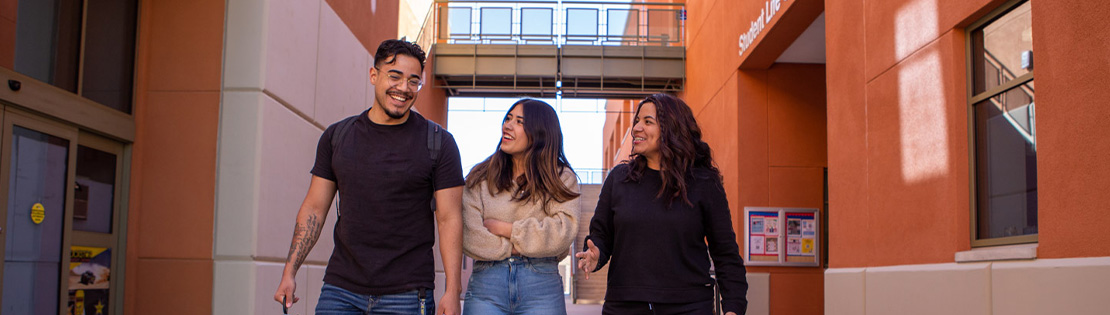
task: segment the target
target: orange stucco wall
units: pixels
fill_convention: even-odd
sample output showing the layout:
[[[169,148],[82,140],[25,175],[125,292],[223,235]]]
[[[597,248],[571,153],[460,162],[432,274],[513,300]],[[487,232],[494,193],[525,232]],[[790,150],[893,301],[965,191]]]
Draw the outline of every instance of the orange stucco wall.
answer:
[[[182,313],[209,313],[212,309],[213,264],[212,259],[216,156],[225,2],[218,0],[175,0],[171,1],[144,1],[140,2],[139,35],[137,43],[135,104],[136,137],[132,155],[126,262],[125,314],[155,314],[171,310]]]
[[[742,57],[739,53],[739,36],[748,31],[751,22],[757,18],[763,8],[764,1],[706,0],[687,2],[688,19],[686,24],[687,38],[687,77],[683,95],[694,111],[698,113],[698,107],[705,105],[709,98],[717,94],[722,85],[742,63],[755,65],[757,62],[745,60],[755,52],[758,56],[772,55],[776,57],[820,14],[823,0],[801,0],[783,1],[780,11],[770,23],[754,45]],[[751,69],[764,69],[771,64],[761,58],[758,66],[745,67]],[[786,23],[781,27],[776,27],[784,19]]]
[[[764,207],[768,206],[814,208],[824,211],[824,169],[827,165],[826,159],[825,94],[824,84],[825,66],[818,64],[774,64],[766,70],[738,70],[714,98],[699,117],[716,152],[717,161],[725,175],[733,212],[733,220],[741,248],[747,247],[742,236],[747,227],[742,222],[743,207]],[[771,273],[770,302],[771,314],[823,314],[823,269],[815,267],[749,267],[749,272]],[[718,103],[729,109],[715,110],[718,97],[724,99]],[[800,299],[814,302],[810,303],[792,303]]]
[[[828,224],[830,237],[828,241],[829,262],[831,267],[866,266],[868,259],[867,247],[869,240],[866,226],[854,222],[867,222],[869,211],[866,195],[869,184],[866,180],[867,159],[859,154],[848,154],[852,152],[865,152],[867,148],[866,133],[866,115],[865,104],[866,80],[863,74],[864,60],[856,57],[863,55],[865,41],[863,34],[864,26],[856,15],[863,12],[863,1],[844,1],[828,0],[826,15],[826,64],[828,76],[836,76],[836,80],[827,80],[827,109],[828,135],[830,142],[828,158],[829,168],[830,206],[835,205],[838,210],[835,216],[830,215]],[[856,252],[852,256],[833,253]]]
[[[829,242],[830,267],[839,268],[952,262],[956,252],[970,249],[970,202],[968,124],[966,87],[965,34],[955,26],[968,24],[987,12],[991,1],[943,2],[931,6],[909,1],[869,2],[850,0],[827,0],[826,22],[828,71],[829,173],[830,197]],[[897,32],[899,28],[913,28],[912,37]],[[906,16],[919,17],[918,22],[904,20]]]
[[[826,25],[827,30],[830,206],[835,209],[830,216],[830,266],[840,268],[953,262],[954,253],[970,249],[970,174],[966,74],[966,27],[1000,5],[1004,1],[938,1],[932,7],[909,1],[827,0]],[[1038,258],[1110,256],[1110,234],[1102,233],[1110,218],[1099,210],[1106,194],[1099,188],[1110,184],[1110,168],[1102,163],[1110,150],[1110,144],[1099,136],[1109,130],[1103,122],[1110,117],[1110,110],[1098,105],[1106,96],[1109,45],[1108,23],[1100,17],[1110,13],[1110,5],[1100,2],[1046,2],[1033,0],[1032,8],[1037,94],[1039,234]],[[925,99],[913,95],[914,102],[937,103],[929,112],[942,112],[936,121],[943,127],[905,123],[901,112],[923,104],[906,104],[906,95],[926,90]],[[897,33],[898,20],[908,13],[935,22],[907,41]],[[905,174],[920,171],[921,166],[907,163],[906,155],[944,160],[925,178],[915,179]],[[925,137],[937,145],[927,151],[914,151],[913,137]]]
[[[414,106],[423,116],[436,122],[444,127],[447,127],[447,111],[448,107],[446,91],[445,89],[435,87],[432,65],[434,64],[430,46],[426,48],[428,55],[423,75],[426,82],[424,88],[419,92],[416,100]]]
[[[829,86],[829,113],[830,207],[835,209],[829,220],[829,243],[830,267],[859,267],[952,262],[956,252],[970,249],[970,201],[968,125],[965,49],[965,32],[957,26],[970,24],[997,5],[998,1],[939,2],[932,6],[906,1],[893,1],[878,3],[849,0],[828,0],[826,16],[827,51]],[[916,28],[911,37],[897,32],[897,28]],[[922,24],[904,20],[906,16],[920,17],[919,21],[932,21]],[[914,161],[931,161],[931,166],[922,166]],[[913,110],[922,107],[929,107],[921,113]],[[921,150],[920,145],[933,145]]]
[[[1106,188],[1110,186],[1110,142],[1105,138],[1110,132],[1110,111],[1105,100],[1110,99],[1110,39],[1110,2],[1071,0],[1033,3],[1032,10],[1037,92],[1039,204],[1039,241],[1038,256],[1048,258],[1110,256],[1110,233],[1105,232],[1110,223],[1110,217],[1105,210],[1108,196]]]
[[[874,1],[857,0],[789,1],[744,55],[738,55],[737,40],[758,14],[764,1],[705,0],[688,2],[687,78],[682,96],[692,107],[722,169],[736,221],[744,206],[822,207],[822,168],[828,167],[829,210],[828,251],[830,268],[870,267],[954,262],[955,253],[970,249],[971,188],[965,28],[1007,1],[1003,0],[908,0]],[[1037,94],[1039,234],[1038,258],[1110,257],[1110,235],[1102,230],[1110,224],[1110,217],[1104,213],[1105,187],[1110,186],[1110,143],[1103,136],[1110,133],[1110,108],[1101,105],[1110,97],[1110,31],[1110,2],[1033,0],[1032,8]],[[822,301],[823,269],[750,267],[749,272],[771,272],[771,314],[819,314],[822,303],[795,303],[797,296],[812,301]],[[815,2],[825,11],[827,65],[767,64],[767,59],[778,55],[809,24]],[[745,226],[734,222],[739,235]]]
[[[603,149],[602,164],[604,169],[611,169],[626,159],[631,152],[631,142],[627,137],[633,122],[636,106],[640,100],[608,100],[606,106],[606,121],[603,127]]]
[[[825,65],[775,64],[771,63],[820,13],[821,1],[784,1],[782,8],[756,43],[740,56],[738,42],[739,34],[746,32],[763,7],[763,2],[717,0],[688,2],[687,81],[682,96],[694,111],[723,174],[740,246],[744,248],[743,235],[746,227],[742,222],[743,208],[750,206],[774,206],[816,208],[823,210],[824,170],[826,165]],[[749,272],[770,273],[770,314],[823,314],[823,268],[749,267]],[[795,303],[801,299],[813,303]]]
[[[327,4],[335,11],[356,37],[366,48],[372,57],[381,41],[392,38],[396,38],[397,32],[399,0],[380,0],[376,1],[354,0],[326,0]]]

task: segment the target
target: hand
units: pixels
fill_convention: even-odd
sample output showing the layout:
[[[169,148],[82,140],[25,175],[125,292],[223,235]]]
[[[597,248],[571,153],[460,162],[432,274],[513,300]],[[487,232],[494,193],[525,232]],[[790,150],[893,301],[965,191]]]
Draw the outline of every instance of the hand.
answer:
[[[596,266],[600,255],[599,251],[592,241],[593,240],[587,240],[587,250],[576,254],[575,257],[579,259],[578,264],[578,268],[583,271],[586,279],[589,279],[589,276]]]
[[[511,223],[494,219],[485,219],[483,223],[486,228],[492,233],[499,236],[507,238],[511,238],[513,224]]]
[[[283,276],[282,279],[274,296],[274,300],[279,303],[285,303],[285,308],[291,308],[293,303],[299,302],[299,298],[295,296],[296,283],[294,278],[291,276]]]
[[[437,304],[436,315],[458,315],[461,313],[460,308],[459,292],[451,290],[447,290],[441,297]]]

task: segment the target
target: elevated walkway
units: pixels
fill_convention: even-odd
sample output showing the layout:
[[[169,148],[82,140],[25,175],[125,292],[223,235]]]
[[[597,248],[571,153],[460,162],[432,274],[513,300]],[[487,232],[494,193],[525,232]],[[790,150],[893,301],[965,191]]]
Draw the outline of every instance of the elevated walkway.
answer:
[[[498,97],[532,96],[536,97],[607,98],[638,98],[655,93],[680,91],[685,78],[685,51],[683,33],[684,13],[682,4],[664,3],[629,3],[550,1],[522,2],[498,1],[436,1],[427,18],[419,40],[421,46],[430,47],[435,87],[446,89],[449,96]]]

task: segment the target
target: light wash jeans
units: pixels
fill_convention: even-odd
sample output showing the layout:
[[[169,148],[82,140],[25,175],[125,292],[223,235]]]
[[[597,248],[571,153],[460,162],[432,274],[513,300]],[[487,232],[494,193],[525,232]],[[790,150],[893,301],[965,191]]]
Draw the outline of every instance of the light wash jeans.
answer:
[[[321,294],[315,311],[317,315],[363,315],[369,314],[374,315],[382,314],[415,315],[434,314],[435,310],[435,304],[432,290],[427,289],[425,295],[422,299],[416,290],[396,294],[384,295],[362,295],[325,283],[321,290]]]
[[[563,282],[558,271],[558,262],[555,257],[533,258],[514,256],[502,261],[476,261],[469,282],[465,297],[463,315],[531,314],[544,315],[567,314],[563,290]]]

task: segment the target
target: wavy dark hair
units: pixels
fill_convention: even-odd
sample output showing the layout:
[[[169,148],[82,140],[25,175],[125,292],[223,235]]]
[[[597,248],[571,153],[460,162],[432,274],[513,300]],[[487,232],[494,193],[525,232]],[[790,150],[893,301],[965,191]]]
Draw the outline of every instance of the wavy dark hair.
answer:
[[[393,64],[396,60],[396,55],[407,55],[418,60],[422,71],[423,71],[425,66],[426,54],[422,48],[417,44],[403,40],[391,39],[387,39],[379,45],[374,56],[374,68],[380,68],[382,64]]]
[[[522,106],[524,115],[524,130],[531,143],[524,153],[528,164],[523,174],[517,178],[512,178],[514,158],[501,150],[500,139],[494,153],[485,160],[474,167],[467,177],[466,184],[468,188],[476,187],[483,181],[488,181],[491,195],[512,189],[512,184],[515,179],[519,187],[513,193],[513,200],[543,201],[545,209],[547,201],[563,202],[577,198],[580,194],[563,184],[560,175],[564,169],[574,172],[564,154],[562,132],[557,114],[550,105],[542,101],[525,98],[514,103],[507,112],[506,117],[518,106]]]
[[[687,194],[689,180],[693,179],[692,173],[695,168],[705,168],[713,174],[713,179],[720,183],[722,179],[720,172],[712,158],[711,150],[708,144],[702,140],[702,132],[695,119],[691,110],[685,102],[678,98],[664,93],[659,93],[647,97],[638,103],[636,113],[637,117],[644,104],[651,103],[655,105],[657,113],[655,118],[660,130],[659,142],[661,187],[656,198],[668,197],[668,206],[677,198],[692,206]],[[639,182],[647,166],[646,158],[641,155],[633,154],[627,162],[631,170],[625,182]],[[636,118],[634,125],[640,121]]]

